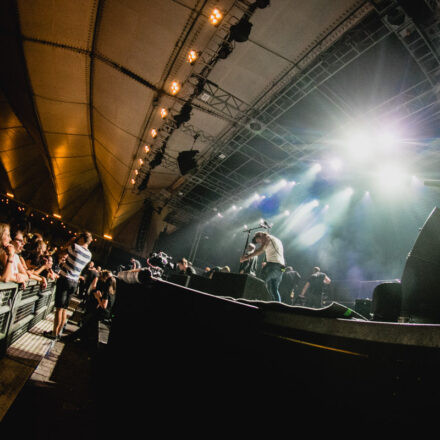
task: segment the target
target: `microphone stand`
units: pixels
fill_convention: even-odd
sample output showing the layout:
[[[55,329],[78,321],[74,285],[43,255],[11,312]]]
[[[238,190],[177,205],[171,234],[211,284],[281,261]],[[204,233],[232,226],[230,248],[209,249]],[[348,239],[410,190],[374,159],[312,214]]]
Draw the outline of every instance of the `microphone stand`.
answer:
[[[264,226],[259,225],[258,227],[247,229],[242,232],[247,232],[247,235],[246,242],[243,254],[244,255],[246,254],[246,250],[248,246],[249,242],[250,233],[255,230],[257,230],[261,228],[264,228]]]

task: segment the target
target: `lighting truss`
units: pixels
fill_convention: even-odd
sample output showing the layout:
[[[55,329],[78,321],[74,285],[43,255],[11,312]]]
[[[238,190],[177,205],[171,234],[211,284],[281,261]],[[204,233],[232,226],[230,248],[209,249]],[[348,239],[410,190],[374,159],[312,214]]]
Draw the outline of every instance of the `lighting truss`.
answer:
[[[440,108],[437,98],[437,88],[440,65],[437,52],[440,47],[440,24],[437,19],[422,31],[408,16],[400,27],[392,26],[386,19],[386,10],[377,10],[380,20],[371,20],[346,33],[341,42],[325,52],[318,62],[301,71],[274,96],[271,101],[256,111],[248,104],[226,92],[212,82],[207,82],[199,100],[200,105],[229,118],[233,117],[241,121],[255,121],[261,125],[261,130],[251,130],[248,125],[241,124],[239,128],[230,127],[208,151],[197,173],[189,178],[179,189],[180,194],[186,195],[198,185],[203,185],[220,194],[225,205],[236,202],[239,197],[253,191],[264,179],[276,177],[285,167],[287,161],[290,167],[294,162],[309,160],[320,151],[320,144],[324,143],[326,139],[302,139],[275,122],[278,117],[366,51],[393,33],[400,39],[427,78],[369,111],[374,117],[397,114],[402,118],[408,118],[427,109],[440,112]],[[229,196],[224,195],[225,189],[230,187],[225,180],[213,179],[213,173],[222,165],[218,158],[221,151],[225,159],[238,151],[247,153],[247,157],[254,159],[252,155],[255,151],[248,142],[257,134],[288,155],[283,164],[266,158],[259,163],[265,163],[265,169],[253,178],[233,188]],[[196,218],[202,214],[211,215],[213,203],[202,197],[198,202],[205,207],[199,212],[186,212],[186,217]],[[173,196],[167,202],[169,207],[177,211],[184,209],[184,197]],[[240,180],[237,173],[231,170],[226,179]],[[395,2],[386,2],[386,8],[397,5]],[[438,8],[438,2],[432,2]]]

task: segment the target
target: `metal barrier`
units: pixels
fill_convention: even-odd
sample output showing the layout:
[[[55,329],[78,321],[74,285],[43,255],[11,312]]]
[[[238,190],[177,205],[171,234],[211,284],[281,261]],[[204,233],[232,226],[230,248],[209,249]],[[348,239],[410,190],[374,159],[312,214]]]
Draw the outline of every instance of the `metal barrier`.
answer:
[[[0,283],[0,358],[4,355],[8,347],[16,341],[20,337],[48,315],[54,309],[54,297],[56,282],[48,282],[46,289],[41,289],[39,283],[31,279],[23,290],[15,283]]]

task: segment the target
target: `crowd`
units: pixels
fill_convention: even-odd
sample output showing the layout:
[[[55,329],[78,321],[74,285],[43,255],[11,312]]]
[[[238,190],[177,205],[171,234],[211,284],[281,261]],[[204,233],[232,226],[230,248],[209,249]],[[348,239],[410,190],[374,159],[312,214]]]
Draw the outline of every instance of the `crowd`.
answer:
[[[59,247],[52,245],[45,241],[40,233],[24,231],[20,226],[0,222],[0,282],[9,282],[16,283],[24,289],[31,279],[39,283],[41,289],[45,289],[49,282],[56,282],[54,326],[52,330],[43,334],[47,337],[53,339],[60,339],[67,322],[67,312],[71,299],[75,294],[81,301],[81,306],[84,312],[80,327],[77,332],[62,337],[67,342],[83,338],[92,325],[101,320],[109,320],[115,297],[116,287],[116,281],[111,271],[95,267],[89,247],[92,241],[92,235],[88,232],[83,232],[73,237],[66,243]]]

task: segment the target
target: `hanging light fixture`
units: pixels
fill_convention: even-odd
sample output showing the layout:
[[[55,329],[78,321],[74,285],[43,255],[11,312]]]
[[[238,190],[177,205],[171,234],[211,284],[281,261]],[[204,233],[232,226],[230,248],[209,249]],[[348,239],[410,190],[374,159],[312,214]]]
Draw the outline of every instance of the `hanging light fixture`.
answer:
[[[180,90],[180,86],[178,82],[177,81],[173,81],[171,85],[170,90],[172,95],[176,95],[179,91]]]
[[[223,15],[220,9],[216,7],[212,11],[209,19],[212,25],[217,26],[218,26],[223,18]]]
[[[188,53],[187,58],[188,61],[192,66],[198,58],[198,52],[194,50],[190,50]]]

